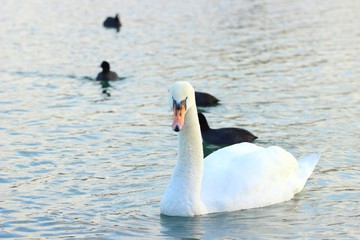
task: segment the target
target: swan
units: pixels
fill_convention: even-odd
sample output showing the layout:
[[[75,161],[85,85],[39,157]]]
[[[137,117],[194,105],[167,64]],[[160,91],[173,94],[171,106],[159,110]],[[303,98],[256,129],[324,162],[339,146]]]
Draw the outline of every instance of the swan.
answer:
[[[160,212],[165,215],[172,216],[192,216],[218,212],[222,212],[261,207],[290,200],[297,193],[301,191],[320,158],[320,154],[312,154],[298,161],[289,153],[280,147],[274,146],[266,148],[249,143],[241,143],[229,146],[216,151],[203,159],[202,141],[193,88],[188,82],[181,81],[173,84],[169,90],[169,101],[173,114],[172,129],[178,133],[178,158],[169,182],[160,202]]]
[[[198,116],[201,132],[202,137],[204,141],[211,144],[220,145],[230,145],[243,142],[252,142],[256,139],[259,138],[250,132],[244,129],[240,128],[228,127],[230,128],[222,128],[214,129],[210,128],[206,118],[203,113],[199,112],[198,111]]]

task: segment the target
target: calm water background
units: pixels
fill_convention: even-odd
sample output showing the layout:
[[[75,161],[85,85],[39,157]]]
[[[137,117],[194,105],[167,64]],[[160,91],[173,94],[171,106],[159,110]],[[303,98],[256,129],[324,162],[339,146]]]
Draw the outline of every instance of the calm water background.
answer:
[[[79,238],[94,239],[194,237],[203,239],[214,238],[333,238],[356,239],[360,237],[360,166],[359,139],[360,125],[360,2],[348,0],[313,1],[181,0],[68,1],[2,0],[1,4],[0,27],[0,195],[0,238],[30,239],[43,238]],[[167,105],[167,87],[176,80],[189,80],[197,90],[209,92],[222,100],[219,106],[203,109],[212,127],[244,127],[259,136],[258,144],[263,146],[278,145],[300,157],[313,152],[322,152],[322,158],[303,191],[290,201],[270,207],[190,218],[160,217],[159,202],[176,160],[176,135],[171,129],[171,114]],[[102,60],[107,60],[123,79],[104,87],[92,80],[100,70],[98,66]],[[123,25],[120,33],[102,28],[102,20],[116,12],[120,12]],[[111,96],[101,93],[106,87]]]

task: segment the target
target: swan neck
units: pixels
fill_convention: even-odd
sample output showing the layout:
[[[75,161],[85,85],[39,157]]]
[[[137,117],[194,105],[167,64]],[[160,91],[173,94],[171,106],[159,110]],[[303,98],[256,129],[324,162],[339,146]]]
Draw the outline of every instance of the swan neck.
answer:
[[[178,151],[179,155],[177,160],[198,167],[197,172],[202,172],[203,154],[202,144],[202,140],[199,121],[197,115],[197,111],[196,107],[191,107],[187,112],[185,118],[185,123],[182,130],[178,133]]]
[[[201,185],[203,173],[203,157],[202,140],[196,107],[193,107],[186,112],[184,125],[178,134],[178,158],[168,189],[168,195],[176,194],[176,204],[174,199],[172,204],[177,206],[176,209],[180,211],[185,212],[189,215],[199,214],[204,211],[203,203],[201,199]]]

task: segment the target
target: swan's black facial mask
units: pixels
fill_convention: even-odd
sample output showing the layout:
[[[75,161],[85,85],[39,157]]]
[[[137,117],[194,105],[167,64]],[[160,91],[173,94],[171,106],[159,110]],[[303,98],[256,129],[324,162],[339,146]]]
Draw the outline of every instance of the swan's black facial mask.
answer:
[[[174,131],[179,132],[182,128],[184,124],[185,118],[186,108],[187,110],[186,102],[187,98],[183,99],[185,100],[180,101],[180,103],[173,99],[173,109],[174,113],[172,127]]]
[[[186,102],[188,97],[187,97],[183,100],[179,102],[181,103],[178,103],[173,97],[173,108],[179,110],[182,108],[183,105],[185,109],[185,112],[187,110],[187,106]]]

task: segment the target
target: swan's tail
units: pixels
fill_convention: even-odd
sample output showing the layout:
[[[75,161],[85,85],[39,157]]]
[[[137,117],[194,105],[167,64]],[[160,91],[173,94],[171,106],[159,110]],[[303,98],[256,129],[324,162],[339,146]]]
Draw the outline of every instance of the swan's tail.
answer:
[[[304,181],[304,184],[306,181],[311,175],[317,163],[321,156],[321,154],[313,153],[315,154],[311,154],[303,158],[298,161],[299,167],[298,177]]]

